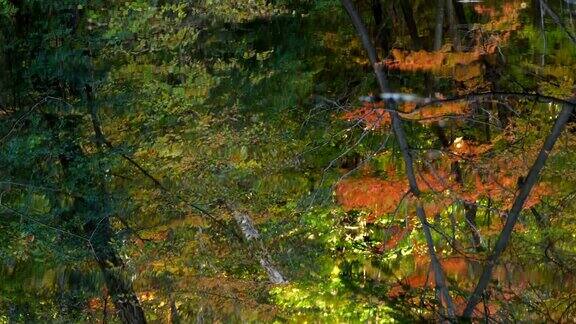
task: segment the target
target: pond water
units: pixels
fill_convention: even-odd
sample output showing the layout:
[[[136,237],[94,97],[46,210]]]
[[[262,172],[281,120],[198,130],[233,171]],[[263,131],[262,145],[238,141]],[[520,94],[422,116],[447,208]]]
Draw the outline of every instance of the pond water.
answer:
[[[524,191],[523,207],[474,310],[472,322],[567,322],[576,317],[576,252],[575,243],[576,141],[573,115],[566,118],[566,128],[553,135],[557,119],[576,97],[576,1],[516,0],[354,1],[379,58],[373,66],[347,12],[339,1],[276,0],[272,1],[126,1],[113,3],[0,1],[0,68],[10,72],[0,77],[0,142],[0,239],[0,323],[89,322],[105,323],[304,322],[377,322],[456,321],[463,315],[472,292],[479,283],[498,240]],[[388,91],[379,91],[373,69],[382,69]],[[542,172],[532,165],[539,155],[546,158]],[[444,280],[449,298],[433,288]],[[546,138],[555,141],[554,149],[540,150]],[[437,257],[442,275],[435,271],[433,258]]]

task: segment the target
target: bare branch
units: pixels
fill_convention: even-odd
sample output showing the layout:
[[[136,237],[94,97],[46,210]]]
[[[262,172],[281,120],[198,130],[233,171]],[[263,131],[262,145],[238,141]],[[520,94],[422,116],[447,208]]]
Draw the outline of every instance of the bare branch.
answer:
[[[507,247],[511,234],[526,201],[532,189],[537,182],[541,172],[556,142],[568,121],[574,109],[574,104],[565,106],[557,118],[553,128],[543,145],[538,156],[528,174],[524,183],[521,187],[512,207],[508,213],[505,225],[497,241],[494,249],[488,260],[483,272],[474,291],[471,295],[462,317],[470,318],[474,310],[491,279],[493,270],[500,256]]]

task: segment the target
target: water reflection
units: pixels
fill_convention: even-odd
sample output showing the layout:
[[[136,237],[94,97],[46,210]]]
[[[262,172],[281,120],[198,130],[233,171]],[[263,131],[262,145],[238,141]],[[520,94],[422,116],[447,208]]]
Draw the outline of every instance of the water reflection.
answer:
[[[106,174],[112,186],[121,188],[120,216],[98,216],[99,223],[79,217],[69,228],[84,236],[86,225],[93,225],[92,235],[104,223],[110,238],[106,253],[121,261],[114,265],[121,280],[105,282],[101,269],[110,264],[84,255],[65,264],[44,262],[38,251],[57,261],[43,244],[15,221],[22,243],[2,253],[0,309],[10,321],[107,321],[115,312],[109,291],[121,284],[132,285],[149,318],[158,322],[197,321],[239,321],[285,319],[282,297],[295,298],[293,312],[336,309],[307,299],[316,288],[319,296],[333,294],[333,286],[322,292],[323,268],[336,262],[347,293],[373,297],[378,303],[433,302],[433,275],[414,212],[416,204],[421,204],[431,224],[444,231],[432,235],[459,312],[483,270],[486,255],[501,230],[529,166],[560,107],[524,98],[465,98],[479,92],[547,93],[565,99],[574,94],[574,50],[564,37],[564,30],[544,19],[535,2],[508,1],[448,0],[447,17],[434,21],[436,6],[403,0],[400,8],[387,1],[396,16],[383,12],[378,0],[363,6],[375,35],[387,57],[381,62],[398,91],[427,99],[426,104],[453,96],[469,99],[420,107],[411,95],[397,108],[410,135],[409,142],[422,195],[421,200],[409,195],[405,164],[398,157],[398,149],[386,135],[392,123],[385,102],[365,102],[356,107],[356,97],[367,94],[373,83],[366,75],[366,59],[343,19],[324,7],[296,16],[301,7],[278,8],[279,22],[267,10],[277,3],[299,3],[292,1],[267,1],[254,20],[246,24],[186,21],[195,28],[218,27],[198,31],[200,53],[193,59],[175,50],[186,33],[164,37],[154,14],[150,16],[155,29],[124,40],[129,43],[154,35],[150,51],[193,63],[190,74],[199,78],[187,83],[174,76],[179,68],[153,65],[159,57],[135,59],[138,64],[118,67],[118,79],[133,77],[127,90],[143,81],[129,74],[146,65],[145,77],[161,79],[151,89],[169,89],[148,105],[155,107],[154,116],[118,117],[117,125],[139,122],[142,133],[161,134],[137,155],[166,174],[183,169],[169,184],[214,208],[215,224],[199,216],[185,203],[176,203],[131,174]],[[559,271],[536,242],[556,243],[569,257],[572,247],[570,223],[559,220],[562,191],[568,191],[575,143],[566,136],[560,153],[524,205],[528,215],[522,218],[513,235],[532,237],[503,258],[494,271],[486,307],[492,314],[505,308],[506,301],[524,306],[523,294],[536,293],[536,304],[574,291],[576,284],[571,271]],[[271,288],[246,243],[234,238],[235,226],[218,207],[224,195],[233,196],[258,211],[256,221],[266,239],[263,243],[294,284],[304,283],[298,292],[270,299]],[[315,178],[336,180],[343,174],[350,177],[336,185],[334,210],[349,212],[335,223],[316,215],[306,224],[296,217],[301,192],[315,189]],[[301,145],[304,124],[322,114],[321,129],[330,123],[346,129],[313,136],[310,142],[320,138],[331,148],[289,164],[279,146]],[[70,199],[1,195],[27,207],[30,199],[48,213],[70,204]],[[168,106],[183,115],[180,105],[211,113],[188,124],[170,112],[158,117],[157,109]],[[196,168],[210,165],[197,176],[225,182],[226,190],[211,183],[198,192]],[[268,109],[269,104],[286,105],[287,101],[296,107],[273,106],[271,119],[249,114],[251,108]],[[340,174],[329,174],[323,163],[335,165],[332,155],[346,158]],[[221,157],[227,142],[235,143],[239,136],[243,143],[228,161]],[[311,107],[308,98],[317,91],[334,98]],[[319,234],[305,232],[318,229],[345,234],[322,241]],[[114,83],[102,87],[111,98],[126,90]],[[145,55],[149,44],[142,39],[142,49],[121,55]],[[68,215],[41,215],[59,225]],[[121,132],[113,134],[116,141],[138,142]],[[198,148],[207,145],[206,157],[180,147]],[[278,129],[277,138],[262,138],[267,128]],[[68,244],[61,253],[66,254],[81,244]],[[310,110],[305,123],[300,119],[304,108]],[[226,49],[225,43],[238,40],[233,49]],[[50,176],[61,182],[59,168]],[[213,91],[219,97],[199,100]],[[181,11],[181,15],[193,14],[198,8]],[[26,178],[29,173],[21,171],[12,176]],[[37,146],[37,138],[21,140]],[[295,116],[277,112],[294,109]],[[148,125],[161,119],[157,130]],[[262,180],[271,173],[275,181]],[[278,94],[287,91],[290,101]],[[275,118],[294,118],[279,123]],[[177,134],[168,133],[182,124]],[[567,21],[569,12],[559,11]],[[345,89],[334,95],[337,85]],[[576,0],[563,0],[572,7]]]

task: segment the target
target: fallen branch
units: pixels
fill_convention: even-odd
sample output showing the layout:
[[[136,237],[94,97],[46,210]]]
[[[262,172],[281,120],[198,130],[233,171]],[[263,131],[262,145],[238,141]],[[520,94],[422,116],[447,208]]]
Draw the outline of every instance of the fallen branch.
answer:
[[[227,209],[231,212],[246,241],[249,245],[250,250],[259,261],[260,264],[267,274],[270,281],[275,284],[284,284],[289,282],[280,271],[275,267],[258,231],[255,227],[251,218],[247,213],[240,211],[235,205],[228,203],[226,205]]]

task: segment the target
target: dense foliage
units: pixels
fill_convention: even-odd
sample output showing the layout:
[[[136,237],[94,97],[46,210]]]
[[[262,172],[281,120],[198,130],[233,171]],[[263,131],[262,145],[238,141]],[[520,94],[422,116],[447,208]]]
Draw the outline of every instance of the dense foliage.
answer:
[[[572,18],[576,8],[570,1],[488,1],[476,3],[454,1],[360,0],[354,2],[381,59],[372,67],[362,40],[341,2],[333,0],[128,0],[0,0],[0,240],[0,322],[182,322],[227,321],[398,322],[451,319],[449,298],[441,297],[432,269],[437,254],[457,316],[462,316],[470,296],[514,213],[514,206],[524,189],[530,190],[504,253],[495,260],[496,265],[471,316],[489,321],[563,321],[576,316],[575,299],[576,238],[574,234],[576,142],[572,115],[533,184],[528,176],[546,138],[552,137],[556,117],[575,106],[576,32]],[[384,69],[390,91],[381,99],[373,69]],[[394,110],[410,147],[399,145],[403,135],[393,128]]]

